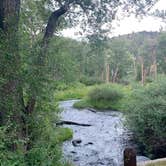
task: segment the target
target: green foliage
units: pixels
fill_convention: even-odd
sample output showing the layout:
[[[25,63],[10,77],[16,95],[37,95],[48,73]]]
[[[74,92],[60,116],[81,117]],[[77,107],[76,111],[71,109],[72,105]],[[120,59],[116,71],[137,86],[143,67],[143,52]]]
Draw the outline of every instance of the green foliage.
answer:
[[[162,145],[164,146],[166,139],[166,87],[165,78],[164,80],[160,80],[160,82],[157,82],[149,84],[144,88],[139,89],[135,90],[130,101],[128,109],[129,113],[127,116],[127,121],[129,125],[129,126],[133,131],[137,140],[145,147],[146,152],[153,154],[157,156],[157,155],[161,157],[159,151],[161,150],[162,155],[164,155],[165,151],[162,151]]]
[[[86,85],[87,86],[95,85],[96,84],[100,84],[104,83],[101,79],[94,77],[89,77],[83,76],[80,78],[80,82]]]
[[[110,45],[111,51],[110,49],[110,53],[108,49],[107,57],[108,55],[108,63],[110,64],[111,68],[110,70],[114,73],[118,70],[118,77],[116,81],[119,81],[120,78],[121,80],[124,76],[129,75],[129,72],[132,72],[132,61],[133,55],[129,52],[128,47],[129,41],[125,41],[120,38],[113,38],[115,39],[111,40]],[[111,77],[113,77],[114,74],[113,73]]]
[[[91,99],[91,94],[89,95],[88,100],[87,100],[90,105],[95,108],[100,109],[107,109],[116,110],[120,111],[125,112],[132,93],[132,89],[131,86],[124,86],[117,84],[110,84],[106,85],[105,85],[98,88],[93,91],[92,92],[92,97]]]
[[[149,76],[148,78],[147,76],[145,82],[148,83],[150,83],[154,81],[154,79],[153,78]]]
[[[116,84],[105,84],[107,85],[102,85],[96,86],[92,88],[91,89],[87,95],[83,100],[79,101],[74,104],[74,107],[82,109],[82,108],[86,108],[91,107],[96,108],[101,110],[104,109],[108,109],[117,110],[121,111],[123,106],[123,100],[125,93],[130,93],[125,91],[123,87],[123,86]]]
[[[98,87],[94,89],[89,93],[89,97],[91,101],[96,101],[96,102],[100,101],[98,102],[103,101],[107,101],[112,102],[117,101],[122,98],[122,93],[116,89],[112,86],[104,86],[102,87]]]
[[[166,47],[165,49],[166,41],[166,33],[161,33],[159,37],[158,38],[157,53],[157,60],[159,64],[158,66],[160,71],[161,72],[166,73],[166,57],[165,59],[166,51]]]
[[[24,157],[23,153],[16,151],[18,152],[13,152],[8,149],[7,146],[11,142],[9,142],[11,138],[6,136],[8,135],[6,133],[8,129],[8,127],[7,126],[3,127],[0,127],[0,165],[3,166],[17,166],[17,165],[21,166],[25,166],[24,161]]]
[[[62,165],[61,161],[62,153],[61,148],[61,144],[65,141],[71,138],[72,136],[72,132],[70,129],[64,128],[56,128],[53,130],[48,129],[49,126],[47,125],[45,126],[48,127],[41,130],[46,130],[46,132],[43,132],[42,139],[40,137],[34,142],[32,143],[34,144],[32,149],[27,153],[27,161],[28,165],[32,165],[38,166],[43,165],[43,166],[47,165],[51,166],[58,165]],[[51,134],[49,133],[47,132],[51,132]]]
[[[52,166],[56,165],[61,166],[66,165],[68,164],[63,163],[62,157],[61,144],[65,141],[71,138],[73,134],[71,130],[72,129],[55,127],[54,123],[57,121],[57,118],[54,111],[52,112],[47,111],[45,112],[37,112],[35,113],[27,119],[29,122],[28,130],[31,134],[28,140],[25,140],[30,144],[27,144],[31,147],[29,151],[28,152],[27,150],[25,155],[24,152],[20,151],[13,152],[8,149],[9,142],[12,136],[5,133],[9,130],[5,127],[0,127],[0,165],[5,166],[38,166],[47,166],[45,165]],[[48,108],[45,105],[45,109]],[[15,140],[16,142],[20,140]],[[9,137],[6,136],[11,136]]]
[[[54,80],[68,84],[77,80],[77,78],[79,75],[78,70],[79,72],[78,60],[81,53],[81,47],[82,45],[78,42],[74,40],[66,38],[61,37],[57,37],[52,39],[49,49],[49,54],[48,59],[49,69],[52,73],[52,78],[53,76]],[[73,51],[74,50],[76,51]]]
[[[109,109],[121,111],[125,112],[127,110],[128,106],[128,101],[130,101],[131,96],[133,89],[131,86],[124,86],[117,84],[107,84],[105,85],[94,86],[92,87],[91,88],[87,94],[83,99],[79,101],[74,104],[74,107],[79,109],[88,108],[96,108],[100,110]]]
[[[87,108],[91,108],[94,106],[92,105],[91,105],[89,101],[85,98],[77,102],[75,102],[73,106],[76,108],[81,109]]]
[[[56,91],[54,95],[55,96],[55,100],[58,101],[73,99],[80,99],[85,97],[85,95],[86,97],[89,91],[92,87],[89,86],[89,87],[84,86],[83,84],[79,84],[78,86],[74,86],[67,89],[66,90]]]
[[[57,128],[55,132],[57,136],[56,138],[58,143],[60,143],[58,142],[62,143],[67,140],[71,139],[73,136],[73,131],[69,128],[58,128],[58,130]]]

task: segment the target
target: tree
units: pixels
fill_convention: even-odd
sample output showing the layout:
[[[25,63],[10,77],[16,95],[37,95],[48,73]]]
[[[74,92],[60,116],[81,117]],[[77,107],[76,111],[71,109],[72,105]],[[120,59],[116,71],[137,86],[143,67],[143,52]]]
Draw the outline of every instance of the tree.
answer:
[[[115,39],[110,42],[110,48],[111,50],[109,64],[110,62],[110,67],[112,82],[116,82],[123,78],[123,76],[126,76],[131,69],[132,64],[131,57],[131,56],[127,49],[127,42],[125,42],[121,39]]]
[[[1,100],[0,109],[0,119],[1,125],[5,124],[12,123],[11,127],[8,131],[12,132],[13,136],[16,139],[23,138],[24,136],[24,129],[23,125],[24,121],[22,114],[25,110],[22,93],[22,89],[20,73],[20,69],[21,61],[19,53],[18,29],[19,19],[20,4],[20,0],[2,0],[0,3],[0,16],[1,40],[1,62],[0,67],[1,65],[0,72],[1,83],[0,90],[0,102]],[[11,142],[10,146],[12,150],[14,150],[22,147],[19,147],[15,144]]]
[[[133,54],[134,65],[135,77],[138,81],[139,79],[143,85],[146,79],[146,76],[150,76],[150,77],[155,79],[157,76],[157,69],[156,56],[157,38],[159,33],[155,32],[148,32],[144,31],[142,32],[136,33],[128,36],[127,42],[129,42],[128,48],[130,53]]]
[[[161,33],[158,39],[157,54],[157,62],[159,65],[158,64],[160,72],[164,73],[165,75],[166,73],[166,51],[165,47],[166,41],[166,33]]]

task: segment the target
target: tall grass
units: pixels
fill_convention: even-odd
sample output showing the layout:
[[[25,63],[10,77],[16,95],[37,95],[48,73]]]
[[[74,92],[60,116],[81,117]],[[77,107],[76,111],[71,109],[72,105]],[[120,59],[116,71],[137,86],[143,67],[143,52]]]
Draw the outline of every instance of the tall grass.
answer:
[[[102,110],[103,109],[117,110],[121,111],[126,108],[126,103],[131,93],[131,89],[132,90],[130,86],[124,86],[116,84],[106,84],[104,85],[99,85],[92,88],[84,99],[74,104],[75,107],[78,108],[82,108],[91,107]]]
[[[77,87],[71,87],[65,90],[57,91],[55,93],[55,100],[57,101],[61,101],[73,99],[81,99],[85,97],[89,93],[90,89],[92,89],[91,85],[90,87],[89,85],[88,87],[84,85],[80,85]]]

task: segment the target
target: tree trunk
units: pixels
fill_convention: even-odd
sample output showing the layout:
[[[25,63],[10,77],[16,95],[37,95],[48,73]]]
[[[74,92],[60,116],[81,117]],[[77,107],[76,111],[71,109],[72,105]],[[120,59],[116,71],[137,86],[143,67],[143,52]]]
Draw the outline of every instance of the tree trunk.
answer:
[[[41,45],[40,51],[38,57],[37,56],[37,61],[35,65],[38,66],[36,73],[37,76],[40,80],[42,76],[43,78],[43,69],[45,65],[46,56],[48,49],[49,44],[51,39],[53,36],[57,26],[57,24],[59,17],[66,13],[67,11],[68,6],[66,6],[64,5],[57,10],[52,13],[49,18],[48,21]],[[31,96],[30,96],[26,107],[26,111],[28,114],[33,112],[35,108],[36,100],[36,93],[34,92],[33,88],[30,88],[32,92]],[[35,91],[38,91],[37,88]],[[30,86],[33,87],[33,85]]]
[[[156,55],[156,51],[157,50],[153,49],[152,56],[152,61],[153,63],[150,68],[150,75],[155,79],[157,79],[157,62]]]
[[[154,56],[154,63],[153,61],[154,65],[154,78],[156,81],[157,77],[157,63],[156,56]]]
[[[118,72],[119,72],[119,68],[117,66],[113,75],[113,79],[112,81],[114,84],[117,80]]]
[[[102,68],[101,76],[101,80],[104,81],[104,72]]]
[[[145,72],[144,65],[144,61],[143,57],[140,57],[141,69],[141,81],[142,87],[144,85],[145,81]]]
[[[137,74],[137,70],[136,63],[136,59],[133,59],[133,63],[134,71],[134,77],[136,80]]]
[[[141,81],[143,87],[144,84],[144,64],[142,62],[141,67]]]
[[[3,113],[4,117],[6,113],[7,113],[5,107],[7,107],[9,101],[13,103],[12,109],[10,107],[10,111],[12,110],[12,111],[16,110],[19,98],[19,93],[18,93],[20,88],[19,85],[19,76],[20,58],[18,52],[18,27],[19,15],[20,1],[18,0],[1,0],[0,3],[0,27],[2,31],[3,38],[0,40],[4,40],[5,46],[7,47],[2,50],[3,52],[1,59],[4,60],[5,67],[4,65],[3,71],[0,72],[1,76],[1,78],[5,79],[5,82],[1,85],[0,89],[1,93],[1,103],[3,100],[3,104],[0,105],[4,108],[1,108],[2,115]],[[8,54],[8,58],[6,61],[5,57],[7,53]],[[3,122],[3,117],[2,120]]]
[[[155,66],[154,77],[155,81],[157,78],[157,63],[155,61]]]
[[[17,140],[19,139],[23,139],[24,135],[23,126],[24,120],[22,115],[25,108],[24,105],[22,89],[21,81],[20,76],[20,69],[21,67],[20,62],[18,36],[19,13],[20,9],[20,0],[1,0],[0,3],[0,25],[2,37],[1,40],[3,40],[5,47],[0,51],[4,52],[1,54],[1,58],[4,68],[0,70],[0,75],[1,79],[6,80],[0,86],[0,103],[1,125],[7,125],[7,122],[8,123],[12,124],[10,129],[9,127],[8,131],[9,129],[8,134],[12,135],[12,133],[14,134],[13,138]],[[11,141],[11,146],[12,150],[21,149],[19,150],[24,150],[24,146],[21,145],[23,144],[19,144],[13,143]]]
[[[106,64],[106,83],[109,83],[110,81],[110,65],[108,64]]]

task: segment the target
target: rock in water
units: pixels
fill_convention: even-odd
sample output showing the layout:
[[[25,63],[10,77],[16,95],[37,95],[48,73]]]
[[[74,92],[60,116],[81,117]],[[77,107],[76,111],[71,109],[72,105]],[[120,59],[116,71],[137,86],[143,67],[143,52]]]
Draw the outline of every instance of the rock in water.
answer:
[[[72,141],[73,146],[77,146],[83,141],[80,139],[76,139]]]

